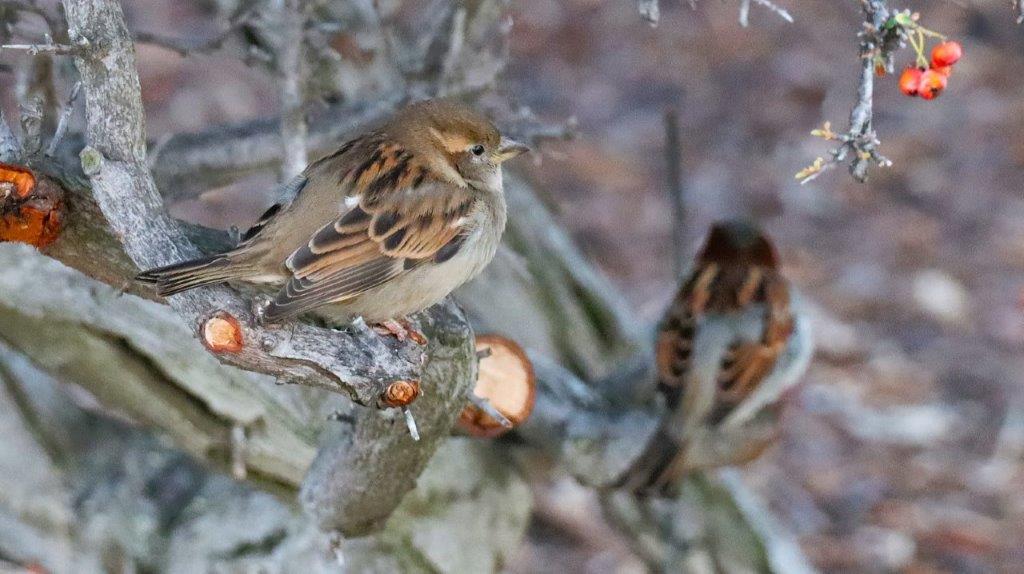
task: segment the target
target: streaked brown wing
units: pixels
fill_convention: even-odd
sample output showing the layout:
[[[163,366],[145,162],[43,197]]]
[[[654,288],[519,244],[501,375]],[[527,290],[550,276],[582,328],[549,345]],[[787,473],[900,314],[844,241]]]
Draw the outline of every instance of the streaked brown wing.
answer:
[[[773,370],[777,361],[782,354],[794,326],[793,318],[790,311],[788,285],[776,272],[770,272],[759,278],[753,301],[765,304],[765,323],[760,341],[735,343],[723,359],[718,379],[718,387],[714,410],[709,415],[709,424],[717,424],[724,420],[733,410],[756,390],[759,385]]]
[[[681,287],[660,325],[655,350],[659,389],[666,398],[669,407],[675,409],[683,392],[686,375],[690,367],[690,358],[697,322],[710,298],[708,291],[718,271],[717,266],[713,265],[698,267]]]
[[[391,280],[422,263],[450,259],[468,231],[469,216],[474,206],[474,198],[468,189],[435,179],[405,150],[393,143],[380,142],[366,160],[344,174],[340,185],[348,188],[349,208],[334,221],[320,228],[305,245],[294,251],[285,264],[293,276],[264,313],[269,320],[277,320],[300,314],[327,303],[342,301],[360,294]]]

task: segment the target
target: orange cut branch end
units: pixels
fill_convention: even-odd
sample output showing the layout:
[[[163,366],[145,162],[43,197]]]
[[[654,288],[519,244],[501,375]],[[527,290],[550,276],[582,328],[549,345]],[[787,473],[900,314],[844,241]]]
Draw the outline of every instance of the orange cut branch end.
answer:
[[[215,353],[237,353],[243,349],[243,336],[241,327],[237,319],[228,313],[220,312],[205,321],[202,326],[201,331],[203,344],[211,351]]]
[[[63,223],[63,209],[62,192],[58,186],[48,180],[37,181],[33,174],[27,169],[0,163],[0,242],[11,241],[26,243],[41,248],[48,246],[58,238]]]
[[[496,335],[481,335],[476,338],[476,350],[481,358],[479,362],[479,376],[473,392],[478,399],[483,399],[509,421],[513,429],[523,423],[531,414],[535,401],[536,383],[532,364],[521,347],[510,339]],[[511,430],[475,404],[468,404],[460,414],[459,427],[468,434],[480,437],[495,437]]]
[[[12,193],[16,197],[22,199],[26,199],[34,189],[36,184],[36,179],[30,170],[22,167],[0,163],[0,198],[4,198],[4,183],[8,183],[10,186],[7,192]]]
[[[415,401],[420,396],[420,385],[419,381],[413,380],[400,380],[392,382],[388,385],[382,394],[380,400],[381,404],[387,407],[398,408],[406,407]]]

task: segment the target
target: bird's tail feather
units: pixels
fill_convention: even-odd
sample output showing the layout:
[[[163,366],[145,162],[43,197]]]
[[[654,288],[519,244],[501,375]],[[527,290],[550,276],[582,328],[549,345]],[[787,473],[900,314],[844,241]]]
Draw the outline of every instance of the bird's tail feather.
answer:
[[[147,270],[137,275],[136,280],[142,283],[154,285],[158,294],[162,296],[167,296],[198,287],[239,278],[245,274],[244,269],[234,263],[227,254],[220,254]]]

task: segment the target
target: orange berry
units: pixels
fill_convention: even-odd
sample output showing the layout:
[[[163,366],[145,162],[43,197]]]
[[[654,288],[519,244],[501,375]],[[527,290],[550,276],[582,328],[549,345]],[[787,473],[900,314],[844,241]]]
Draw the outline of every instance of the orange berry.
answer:
[[[921,76],[918,90],[920,97],[926,100],[931,100],[937,97],[947,85],[947,78],[942,74],[934,70],[927,70]]]
[[[916,67],[910,66],[905,69],[901,75],[899,81],[899,89],[904,94],[912,97],[918,95],[921,78],[924,71]]]
[[[932,51],[931,58],[932,67],[937,68],[954,65],[962,56],[962,47],[958,42],[952,41],[944,41],[934,47]]]
[[[931,69],[947,78],[949,78],[953,70],[953,66],[947,66],[937,67],[933,65]]]

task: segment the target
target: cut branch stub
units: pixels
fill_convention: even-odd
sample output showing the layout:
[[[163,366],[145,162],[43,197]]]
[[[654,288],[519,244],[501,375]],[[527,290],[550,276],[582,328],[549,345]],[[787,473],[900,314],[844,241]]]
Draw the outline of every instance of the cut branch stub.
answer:
[[[30,170],[21,167],[0,163],[0,185],[8,184],[8,193],[13,192],[18,198],[26,198],[35,187],[36,181],[34,176]],[[0,196],[7,195],[0,192]]]
[[[473,393],[476,399],[464,408],[459,419],[459,428],[471,435],[481,437],[496,437],[521,424],[529,417],[534,407],[536,385],[532,364],[521,347],[510,339],[496,335],[481,335],[476,338],[476,347],[479,358],[479,374]],[[490,406],[508,421],[501,421],[486,412]]]
[[[201,339],[203,343],[212,353],[236,353],[242,350],[244,338],[241,326],[237,319],[228,312],[218,312],[203,322],[201,329]]]
[[[381,396],[380,403],[384,406],[394,408],[399,408],[406,407],[415,401],[420,395],[420,384],[418,380],[399,380],[389,384]]]
[[[40,248],[49,245],[58,237],[63,219],[63,193],[58,185],[47,179],[38,180],[29,169],[0,163],[0,242],[11,241],[26,243]]]

